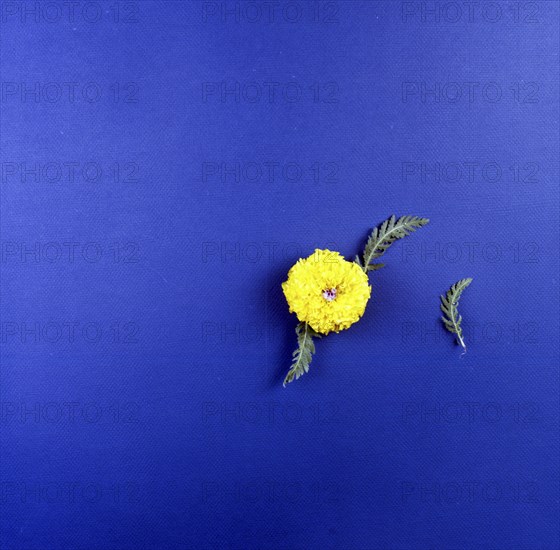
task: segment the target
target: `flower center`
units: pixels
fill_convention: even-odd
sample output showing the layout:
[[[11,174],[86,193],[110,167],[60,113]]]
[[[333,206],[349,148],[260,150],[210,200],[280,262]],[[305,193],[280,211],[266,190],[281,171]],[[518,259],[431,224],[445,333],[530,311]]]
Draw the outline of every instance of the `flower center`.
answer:
[[[337,289],[335,288],[331,288],[329,289],[325,289],[322,294],[322,295],[325,300],[330,302],[336,299],[337,295]]]

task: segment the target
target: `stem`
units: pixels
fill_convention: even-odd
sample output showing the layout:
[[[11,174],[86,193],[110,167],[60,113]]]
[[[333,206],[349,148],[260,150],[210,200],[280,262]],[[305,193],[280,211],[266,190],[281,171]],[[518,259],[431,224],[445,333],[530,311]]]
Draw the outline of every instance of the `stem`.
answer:
[[[464,351],[463,351],[462,355],[466,354],[467,350],[467,348],[462,337],[459,334],[457,335],[459,343],[462,347]]]

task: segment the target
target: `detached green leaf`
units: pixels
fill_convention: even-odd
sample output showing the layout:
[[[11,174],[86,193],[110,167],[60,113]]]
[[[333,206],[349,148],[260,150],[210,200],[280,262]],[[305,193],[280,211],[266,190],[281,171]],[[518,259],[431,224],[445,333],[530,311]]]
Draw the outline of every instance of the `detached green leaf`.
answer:
[[[444,315],[441,318],[447,330],[457,335],[457,341],[462,347],[465,354],[466,350],[466,345],[463,339],[461,324],[462,318],[458,311],[458,306],[459,300],[463,292],[471,283],[473,279],[471,278],[466,278],[458,281],[447,291],[446,296],[440,296],[441,303],[440,308]]]
[[[309,371],[309,366],[312,360],[312,357],[315,352],[315,345],[313,341],[313,337],[321,338],[321,335],[315,332],[307,323],[302,322],[297,325],[296,330],[298,341],[298,347],[293,353],[292,365],[283,383],[284,387],[289,383],[298,378]]]
[[[363,265],[361,265],[365,272],[372,270],[380,269],[385,264],[376,264],[370,265],[372,261],[383,255],[386,251],[395,241],[408,235],[415,231],[419,228],[429,223],[429,219],[412,216],[402,216],[397,220],[393,214],[391,217],[378,227],[374,229],[367,241],[363,256]]]

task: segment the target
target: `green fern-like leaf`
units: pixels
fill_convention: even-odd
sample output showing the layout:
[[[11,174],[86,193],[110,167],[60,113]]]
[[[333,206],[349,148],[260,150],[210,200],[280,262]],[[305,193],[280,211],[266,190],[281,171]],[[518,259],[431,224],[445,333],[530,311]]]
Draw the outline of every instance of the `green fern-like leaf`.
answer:
[[[314,336],[320,338],[320,334],[316,333],[307,323],[302,322],[297,325],[296,330],[298,341],[298,347],[293,353],[292,365],[283,383],[284,387],[289,383],[298,378],[309,371],[309,366],[312,360],[312,357],[315,352],[315,345],[313,341]]]
[[[471,278],[466,278],[458,281],[447,291],[446,296],[440,296],[441,301],[440,308],[444,315],[441,318],[447,330],[457,335],[458,344],[460,344],[466,353],[466,345],[463,338],[462,328],[461,327],[462,317],[458,311],[458,306],[459,300],[463,292],[471,283],[473,279]]]
[[[429,219],[412,216],[403,216],[398,219],[393,215],[378,227],[373,230],[366,244],[363,256],[363,263],[358,262],[366,273],[372,270],[380,269],[385,264],[376,264],[370,265],[372,261],[383,255],[389,247],[397,240],[409,235],[417,229],[429,223]]]

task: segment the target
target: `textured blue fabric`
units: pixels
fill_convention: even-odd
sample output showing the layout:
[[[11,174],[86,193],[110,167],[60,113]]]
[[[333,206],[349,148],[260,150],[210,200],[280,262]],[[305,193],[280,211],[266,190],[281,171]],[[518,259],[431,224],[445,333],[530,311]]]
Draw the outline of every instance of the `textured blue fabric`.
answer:
[[[555,550],[559,549],[558,220],[559,190],[559,5],[556,0],[527,2],[338,1],[83,1],[67,2],[1,1],[1,282],[0,549],[5,550]],[[336,249],[350,259],[361,250],[370,230],[393,213],[427,216],[432,223],[388,250],[384,269],[372,274],[372,298],[363,319],[347,331],[320,339],[310,373],[283,390],[282,384],[295,344],[295,317],[289,314],[280,286],[292,264],[318,247]],[[469,352],[464,356],[439,321],[438,296],[463,276],[475,278],[460,302]]]

